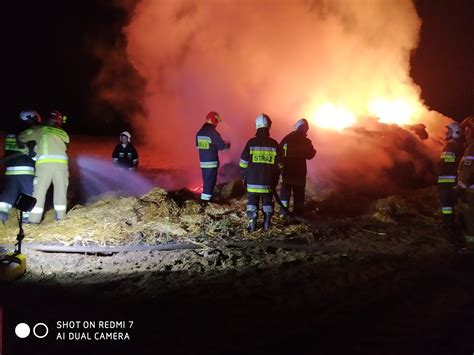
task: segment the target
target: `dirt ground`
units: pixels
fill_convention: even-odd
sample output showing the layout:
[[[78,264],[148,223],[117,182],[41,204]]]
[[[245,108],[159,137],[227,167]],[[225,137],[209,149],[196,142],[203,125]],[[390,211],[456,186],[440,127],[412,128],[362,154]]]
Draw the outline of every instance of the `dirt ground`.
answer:
[[[306,214],[303,221],[275,216],[271,231],[246,232],[245,198],[231,198],[223,204],[211,204],[203,209],[185,192],[169,194],[158,188],[139,198],[109,196],[87,206],[76,206],[64,221],[54,222],[49,214],[40,226],[25,225],[26,240],[23,247],[28,258],[28,271],[16,284],[61,285],[67,287],[81,286],[80,292],[109,285],[120,285],[101,292],[102,296],[127,295],[154,295],[201,280],[210,280],[227,274],[269,269],[295,264],[315,267],[332,264],[345,263],[349,260],[369,259],[378,260],[362,274],[362,278],[378,277],[384,266],[384,259],[399,258],[408,262],[416,258],[432,258],[436,255],[448,255],[454,251],[440,231],[436,207],[422,206],[423,200],[435,200],[435,192],[429,189],[419,191],[416,198],[389,197],[377,200],[365,207],[364,213],[354,216],[335,216],[324,199]],[[34,243],[63,246],[107,246],[122,245],[146,247],[152,245],[182,245],[185,249],[162,251],[154,250],[105,254],[45,253],[34,249]],[[5,228],[11,236],[16,229],[12,220]]]
[[[3,285],[8,291],[2,294],[3,306],[15,308],[14,320],[34,317],[54,323],[57,319],[134,319],[137,324],[130,346],[112,344],[100,345],[91,352],[90,344],[80,343],[67,347],[69,354],[100,353],[181,354],[273,354],[277,353],[328,354],[459,354],[474,350],[474,344],[468,330],[474,319],[473,263],[471,257],[459,255],[445,239],[440,228],[436,192],[432,189],[425,189],[403,196],[392,196],[367,202],[366,198],[347,200],[317,196],[309,190],[308,211],[303,222],[275,217],[272,229],[268,232],[246,233],[245,228],[245,199],[229,192],[227,200],[201,209],[188,192],[165,193],[159,189],[138,198],[108,196],[90,205],[76,207],[63,222],[52,222],[50,214],[41,226],[26,226],[25,252],[27,256],[28,272],[13,284]],[[188,249],[160,251],[154,250],[106,254],[44,253],[27,246],[33,242],[64,247],[118,245],[140,246],[161,245],[182,245]],[[64,344],[50,341],[47,353],[64,353]],[[44,347],[26,349],[30,354],[45,354]],[[91,234],[98,224],[104,225],[103,233]],[[14,342],[15,349],[22,349],[22,343]],[[106,238],[108,231],[115,233],[113,238]],[[223,186],[231,192],[236,187]]]

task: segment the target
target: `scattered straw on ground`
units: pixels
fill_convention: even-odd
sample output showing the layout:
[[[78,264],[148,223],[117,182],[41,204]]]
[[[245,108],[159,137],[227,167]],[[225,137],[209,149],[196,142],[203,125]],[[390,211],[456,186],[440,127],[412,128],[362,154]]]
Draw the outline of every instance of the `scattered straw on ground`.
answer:
[[[219,205],[210,203],[204,210],[195,200],[186,200],[180,207],[162,188],[156,188],[141,197],[128,197],[106,196],[89,205],[78,205],[69,211],[65,220],[54,222],[53,211],[48,211],[43,222],[39,225],[24,224],[26,242],[52,243],[70,245],[111,245],[144,243],[153,244],[186,241],[194,241],[201,242],[209,240],[217,241],[247,238],[255,240],[273,240],[305,235],[311,231],[310,226],[303,224],[291,224],[286,220],[274,216],[274,224],[269,232],[262,233],[261,229],[253,233],[246,232],[247,218],[245,212],[246,198],[230,200],[228,204]],[[400,216],[409,215],[420,217],[418,210],[399,197],[390,197],[376,201],[374,212],[371,218],[386,223],[395,223]],[[0,244],[13,244],[18,232],[18,224],[13,211],[9,220],[2,228]],[[432,199],[431,194],[427,194],[427,199]]]

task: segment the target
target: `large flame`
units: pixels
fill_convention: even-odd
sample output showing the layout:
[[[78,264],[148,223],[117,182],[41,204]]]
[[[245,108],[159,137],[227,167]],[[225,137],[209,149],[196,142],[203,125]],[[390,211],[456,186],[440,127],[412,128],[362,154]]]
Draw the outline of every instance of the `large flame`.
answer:
[[[314,113],[309,116],[312,123],[320,127],[325,128],[334,129],[340,131],[347,127],[351,126],[355,124],[357,120],[356,116],[346,108],[343,106],[337,106],[331,103],[326,103],[319,107]]]
[[[396,99],[392,100],[388,99],[378,98],[372,100],[368,103],[367,110],[364,116],[371,116],[383,123],[396,124],[400,126],[418,123],[422,113],[426,111],[416,96],[410,99]],[[351,109],[344,105],[335,105],[332,103],[324,103],[308,115],[312,123],[318,127],[340,131],[360,123],[361,117],[352,112]]]

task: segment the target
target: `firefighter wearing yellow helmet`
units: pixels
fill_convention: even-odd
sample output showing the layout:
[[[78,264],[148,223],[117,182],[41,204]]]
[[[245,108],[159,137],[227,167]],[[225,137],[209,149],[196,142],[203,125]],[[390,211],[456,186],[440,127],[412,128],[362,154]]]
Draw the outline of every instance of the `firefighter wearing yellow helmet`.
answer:
[[[34,183],[33,194],[37,201],[29,216],[29,223],[40,223],[43,216],[46,194],[50,185],[53,184],[53,201],[55,213],[55,219],[58,220],[65,218],[67,205],[67,192],[69,181],[67,146],[69,142],[69,135],[61,128],[67,117],[54,109],[49,115],[44,125],[36,126],[23,132],[19,136],[19,140],[26,143],[32,141],[36,142],[35,148],[36,156],[36,170]]]
[[[460,123],[464,129],[465,143],[465,149],[460,163],[458,169],[458,179],[456,188],[459,193],[459,223],[465,246],[469,251],[474,251],[474,116],[469,116]]]

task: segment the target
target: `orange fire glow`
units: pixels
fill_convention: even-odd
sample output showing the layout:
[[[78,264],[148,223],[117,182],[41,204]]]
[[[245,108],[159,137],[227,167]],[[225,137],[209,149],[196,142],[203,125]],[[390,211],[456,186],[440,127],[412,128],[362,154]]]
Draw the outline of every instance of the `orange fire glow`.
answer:
[[[326,103],[317,109],[310,117],[311,122],[316,125],[322,128],[327,128],[336,130],[341,131],[345,128],[353,125],[356,121],[355,115],[351,113],[348,109],[343,106],[336,106],[331,103]]]
[[[367,108],[364,113],[367,116],[373,117],[377,119],[382,123],[402,125],[417,123],[417,120],[423,110],[423,107],[416,97],[411,100],[407,99],[398,99],[392,100],[380,98],[374,99],[368,103]],[[356,125],[360,121],[360,117],[356,114],[357,110],[352,110],[345,105],[335,105],[331,103],[325,103],[315,110],[309,116],[312,123],[318,127],[323,128],[341,131],[348,127]]]
[[[369,103],[369,113],[379,118],[380,122],[387,123],[393,123],[401,125],[417,123],[416,119],[421,108],[421,104],[417,101],[413,100],[406,100],[400,99],[396,100],[376,99]]]

